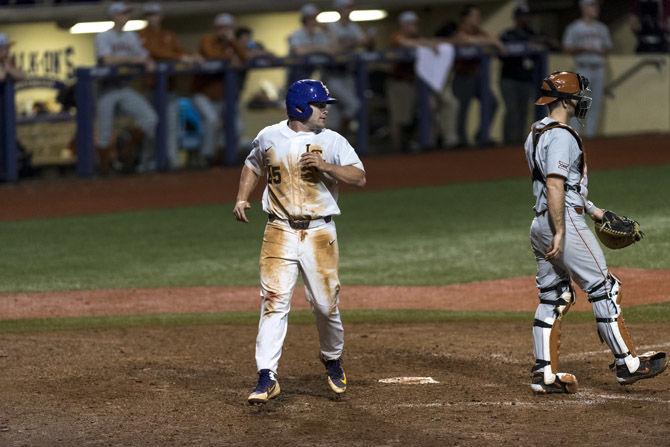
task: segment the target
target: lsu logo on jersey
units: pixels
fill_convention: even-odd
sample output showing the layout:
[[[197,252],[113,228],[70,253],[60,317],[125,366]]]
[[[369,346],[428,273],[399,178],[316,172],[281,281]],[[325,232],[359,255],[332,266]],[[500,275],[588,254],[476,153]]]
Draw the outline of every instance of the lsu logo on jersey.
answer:
[[[304,168],[301,173],[301,177],[304,181],[312,183],[316,183],[320,181],[319,172],[314,168]],[[317,153],[321,156],[323,156],[323,148],[319,145],[310,143],[306,145],[306,152],[311,153]]]

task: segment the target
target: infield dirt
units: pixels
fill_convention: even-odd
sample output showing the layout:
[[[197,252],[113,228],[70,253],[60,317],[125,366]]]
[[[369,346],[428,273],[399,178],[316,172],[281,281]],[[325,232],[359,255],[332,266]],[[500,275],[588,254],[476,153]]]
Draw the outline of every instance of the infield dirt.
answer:
[[[599,344],[593,324],[570,322],[569,314],[564,325],[562,370],[577,374],[581,389],[577,395],[534,397],[527,384],[531,362],[529,322],[452,322],[443,324],[383,325],[347,325],[346,368],[350,386],[344,398],[336,399],[326,384],[323,367],[318,360],[317,334],[313,325],[290,325],[280,370],[281,395],[264,407],[249,407],[245,399],[256,381],[253,360],[255,326],[207,326],[179,328],[145,328],[0,335],[0,387],[3,397],[0,406],[0,446],[228,446],[281,445],[302,446],[325,445],[347,446],[534,445],[666,445],[670,429],[670,373],[623,389],[607,369],[610,357]],[[633,335],[642,348],[670,347],[670,331],[666,325],[632,325]],[[413,385],[381,384],[380,379],[403,376],[433,377],[439,384]]]

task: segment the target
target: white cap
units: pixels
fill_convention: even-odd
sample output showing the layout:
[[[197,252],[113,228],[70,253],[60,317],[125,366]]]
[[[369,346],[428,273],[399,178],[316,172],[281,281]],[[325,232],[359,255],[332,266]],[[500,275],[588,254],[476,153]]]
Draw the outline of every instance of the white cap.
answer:
[[[398,17],[398,22],[401,24],[418,22],[418,17],[416,13],[412,11],[403,11]]]
[[[161,15],[162,13],[162,7],[160,3],[156,2],[149,2],[145,4],[144,3],[143,10],[144,14],[147,15]]]
[[[302,17],[314,17],[318,15],[320,11],[318,7],[311,3],[310,3],[303,5],[300,11]]]
[[[130,12],[133,9],[123,1],[118,1],[110,4],[107,10],[109,15],[113,16],[122,14]]]
[[[10,40],[7,34],[3,33],[0,33],[0,46],[9,46],[13,44],[15,42],[10,41]]]
[[[234,17],[230,14],[226,13],[220,13],[215,17],[214,24],[216,26],[233,26],[235,25],[235,21]]]
[[[333,5],[334,8],[339,10],[342,9],[349,7],[353,7],[354,5],[354,1],[352,0],[334,0]]]

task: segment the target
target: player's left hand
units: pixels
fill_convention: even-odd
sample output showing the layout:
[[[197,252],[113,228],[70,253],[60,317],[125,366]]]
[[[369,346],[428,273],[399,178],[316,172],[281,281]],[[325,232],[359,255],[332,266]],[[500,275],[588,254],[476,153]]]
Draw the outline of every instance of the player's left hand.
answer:
[[[303,168],[313,168],[321,172],[326,172],[328,164],[325,162],[319,153],[312,152],[308,152],[302,154],[299,161],[299,165]]]
[[[233,210],[233,213],[237,221],[248,223],[249,221],[246,215],[246,210],[251,208],[251,204],[247,201],[241,200],[237,201]]]

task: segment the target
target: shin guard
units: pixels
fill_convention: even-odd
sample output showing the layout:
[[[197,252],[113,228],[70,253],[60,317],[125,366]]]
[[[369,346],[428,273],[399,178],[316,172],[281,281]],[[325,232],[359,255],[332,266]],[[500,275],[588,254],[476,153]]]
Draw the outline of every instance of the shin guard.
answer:
[[[616,364],[625,364],[631,373],[639,368],[639,363],[632,338],[625,324],[620,306],[622,295],[620,279],[610,274],[607,279],[589,291],[589,300],[592,304],[599,336],[602,342],[606,343],[614,355]]]
[[[533,326],[533,333],[535,364],[531,372],[533,373],[543,371],[545,385],[554,383],[558,371],[560,343],[561,320],[575,300],[574,290],[567,281],[551,288],[540,289],[540,303],[537,308]]]

